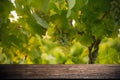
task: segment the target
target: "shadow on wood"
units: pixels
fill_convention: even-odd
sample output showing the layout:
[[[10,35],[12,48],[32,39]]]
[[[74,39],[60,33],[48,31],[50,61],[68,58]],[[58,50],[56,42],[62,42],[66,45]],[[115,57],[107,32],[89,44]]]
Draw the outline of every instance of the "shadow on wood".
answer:
[[[10,64],[6,64],[4,65],[0,65],[0,79],[51,79],[51,78],[53,79],[58,78],[62,79],[64,78],[69,79],[67,78],[71,79],[74,78],[79,79],[86,78],[84,79],[88,78],[95,79],[93,78],[98,79],[117,79],[119,78],[120,80],[120,65],[107,65],[91,64],[84,64],[68,65],[59,64],[51,65],[53,64],[49,65],[38,65],[40,64],[34,65],[30,65],[24,64],[20,65]]]

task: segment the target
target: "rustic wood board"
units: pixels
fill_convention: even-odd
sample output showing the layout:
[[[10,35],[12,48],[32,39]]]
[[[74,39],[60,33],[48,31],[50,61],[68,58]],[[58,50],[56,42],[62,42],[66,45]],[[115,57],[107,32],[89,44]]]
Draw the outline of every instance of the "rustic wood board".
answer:
[[[64,79],[74,79],[72,78],[77,79],[117,79],[119,78],[120,80],[120,65],[116,65],[108,64],[104,65],[96,64],[83,64],[67,65],[59,64],[51,65],[53,64],[49,65],[41,65],[37,64],[31,65],[24,64],[18,65],[12,64],[8,64],[2,65],[1,63],[0,68],[0,79],[57,79],[55,78]]]

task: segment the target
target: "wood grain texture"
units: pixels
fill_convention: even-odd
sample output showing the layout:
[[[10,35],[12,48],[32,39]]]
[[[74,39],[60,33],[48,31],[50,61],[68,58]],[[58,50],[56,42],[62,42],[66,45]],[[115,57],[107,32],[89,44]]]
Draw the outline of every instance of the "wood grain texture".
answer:
[[[50,65],[38,65],[40,64],[32,65],[25,65],[27,64],[20,65],[10,64],[6,64],[4,65],[0,65],[0,79],[57,79],[55,78],[64,79],[70,79],[74,78],[79,79],[83,79],[84,77],[84,79],[88,78],[95,79],[117,79],[119,78],[120,80],[120,65],[107,65],[91,64],[84,64],[68,65],[57,64],[53,65],[52,64]]]

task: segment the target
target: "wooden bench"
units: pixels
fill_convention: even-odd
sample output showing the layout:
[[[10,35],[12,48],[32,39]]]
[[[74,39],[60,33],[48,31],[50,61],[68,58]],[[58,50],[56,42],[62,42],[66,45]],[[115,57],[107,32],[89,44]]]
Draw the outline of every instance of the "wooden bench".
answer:
[[[41,65],[37,64],[31,65],[23,64],[19,65],[13,64],[6,64],[2,65],[1,63],[0,68],[0,79],[57,79],[55,78],[64,79],[81,79],[85,78],[84,79],[88,78],[95,79],[120,79],[120,65],[116,64],[118,65],[107,64],[105,65],[95,64],[82,64],[68,65],[58,64],[52,65],[54,64],[46,65]]]

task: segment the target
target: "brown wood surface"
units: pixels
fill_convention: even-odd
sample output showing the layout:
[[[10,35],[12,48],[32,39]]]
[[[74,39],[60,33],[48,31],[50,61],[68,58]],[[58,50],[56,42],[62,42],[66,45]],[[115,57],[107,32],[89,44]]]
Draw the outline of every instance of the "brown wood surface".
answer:
[[[20,65],[10,64],[6,64],[4,65],[0,65],[0,78],[3,79],[3,78],[10,79],[51,79],[58,78],[63,79],[68,78],[70,79],[74,78],[79,79],[86,78],[84,79],[89,78],[90,80],[90,78],[94,79],[98,78],[99,79],[111,79],[109,78],[117,79],[119,78],[120,80],[120,65],[107,65],[91,64],[84,64],[68,65],[64,65],[60,64],[54,65],[50,64],[52,65],[38,65],[40,64],[34,65],[24,65],[26,64]]]

